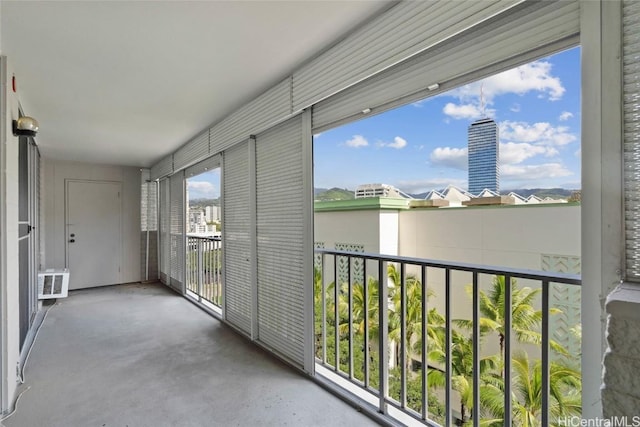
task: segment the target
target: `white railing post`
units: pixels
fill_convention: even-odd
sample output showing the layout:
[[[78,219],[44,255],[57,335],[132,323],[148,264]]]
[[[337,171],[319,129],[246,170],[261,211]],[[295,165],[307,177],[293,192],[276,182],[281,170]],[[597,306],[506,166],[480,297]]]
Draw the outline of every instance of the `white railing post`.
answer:
[[[204,267],[202,249],[202,239],[197,237],[197,243],[196,247],[197,255],[197,286],[198,300],[200,301],[202,298],[202,293],[203,277]]]

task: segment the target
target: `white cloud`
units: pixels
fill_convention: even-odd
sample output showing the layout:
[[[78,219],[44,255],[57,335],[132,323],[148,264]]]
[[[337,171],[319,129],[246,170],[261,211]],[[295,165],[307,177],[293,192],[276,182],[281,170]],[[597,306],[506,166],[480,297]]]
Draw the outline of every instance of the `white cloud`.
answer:
[[[345,143],[348,147],[357,148],[367,146],[369,145],[368,141],[361,135],[354,135],[351,139],[346,141]]]
[[[398,136],[397,135],[394,139],[394,142],[387,145],[389,147],[393,148],[400,149],[404,148],[407,144],[407,141],[404,139]]]
[[[557,149],[551,146],[540,146],[527,143],[518,143],[509,142],[505,143],[500,143],[500,163],[503,165],[514,165],[519,164],[530,158],[540,155],[551,157],[558,155],[559,153]],[[430,155],[431,164],[435,166],[442,166],[462,170],[468,170],[468,148],[437,147]]]
[[[549,61],[535,61],[498,74],[476,82],[460,87],[449,93],[449,95],[459,98],[462,102],[468,102],[473,99],[479,99],[481,90],[481,86],[485,103],[492,104],[495,97],[503,94],[512,93],[523,95],[531,91],[536,91],[545,97],[552,101],[561,100],[565,90],[559,78],[551,75],[552,65]]]
[[[432,178],[434,179],[416,180],[405,180],[394,183],[393,185],[408,193],[414,194],[426,192],[433,190],[440,190],[445,188],[449,185],[454,185],[463,188],[467,187],[467,179],[451,178]]]
[[[479,118],[482,114],[482,113],[479,107],[473,104],[462,104],[458,105],[453,103],[447,103],[443,109],[444,114],[451,117],[455,119],[472,119]]]
[[[323,134],[321,133],[316,133],[318,134],[314,134],[313,136],[314,138],[318,138]]]
[[[519,122],[505,121],[500,123],[500,139],[516,142],[523,142],[544,145],[561,146],[569,144],[577,139],[575,135],[569,132],[569,128],[562,126],[555,127],[546,122],[542,122],[531,124],[524,122]]]
[[[468,170],[468,155],[467,148],[436,147],[430,155],[430,160],[433,165],[449,167],[461,170]]]
[[[501,167],[501,178],[514,180],[515,179],[537,180],[542,179],[563,177],[573,175],[573,173],[560,163],[544,163],[546,164],[530,165],[513,165],[503,164]]]
[[[499,153],[501,164],[518,164],[529,158],[539,155],[544,155],[548,157],[554,156],[559,154],[558,150],[553,147],[549,147],[529,144],[530,143],[518,143],[509,142],[500,144]]]
[[[487,107],[493,105],[495,97],[510,93],[522,95],[532,91],[538,92],[540,97],[555,101],[561,99],[565,90],[559,78],[551,75],[552,65],[549,61],[535,61],[516,68],[503,72],[474,83],[468,84],[448,92],[445,96],[450,96],[458,99],[460,103],[447,103],[443,110],[444,114],[455,119],[475,119],[484,116],[495,117],[495,110]],[[514,112],[519,112],[521,108],[516,102],[510,109]],[[481,93],[484,107],[481,106]]]
[[[394,139],[394,142],[378,142],[376,145],[380,147],[386,147],[398,149],[401,149],[407,146],[407,141],[401,137],[397,135]]]
[[[560,114],[559,119],[561,121],[566,121],[574,116],[573,113],[566,111],[564,111]]]
[[[574,155],[579,158],[581,157],[581,148],[580,148],[574,152]]]
[[[213,183],[205,181],[197,181],[187,180],[187,187],[190,192],[190,197],[195,198],[214,198],[218,197],[218,192],[216,187]]]

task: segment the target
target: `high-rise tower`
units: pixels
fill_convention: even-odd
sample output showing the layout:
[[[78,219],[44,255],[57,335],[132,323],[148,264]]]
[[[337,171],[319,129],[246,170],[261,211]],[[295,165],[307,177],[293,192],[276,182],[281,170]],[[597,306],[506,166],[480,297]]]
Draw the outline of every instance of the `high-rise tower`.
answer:
[[[496,123],[493,119],[486,118],[474,122],[469,126],[468,133],[468,191],[475,195],[479,193],[484,189],[488,189],[499,193],[499,144],[498,127]]]

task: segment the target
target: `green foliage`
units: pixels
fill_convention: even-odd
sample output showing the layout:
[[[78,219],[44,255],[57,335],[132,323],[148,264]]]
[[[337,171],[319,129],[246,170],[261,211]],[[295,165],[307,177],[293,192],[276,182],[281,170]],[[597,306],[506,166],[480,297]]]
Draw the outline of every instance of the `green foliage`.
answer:
[[[527,354],[522,351],[518,351],[512,357],[513,376],[512,383],[512,416],[515,425],[526,427],[533,427],[542,426],[540,421],[542,406],[542,369],[541,360],[536,360],[531,363]],[[570,416],[579,416],[581,412],[581,379],[580,372],[576,370],[559,363],[551,362],[549,368],[550,409],[549,418],[555,426],[558,419]],[[492,426],[502,426],[504,415],[504,380],[494,372],[491,379],[486,380],[480,394],[481,406],[481,416],[483,420],[483,425]]]
[[[203,251],[201,260],[202,264],[203,273],[218,273],[221,271],[222,263],[222,249],[215,249]],[[187,271],[197,271],[198,267],[198,253],[195,251],[187,251]]]
[[[581,202],[581,190],[574,190],[567,200],[569,202]]]
[[[361,382],[365,381],[365,348],[368,355],[368,387],[378,390],[379,372],[379,322],[379,282],[370,276],[366,281],[366,299],[363,283],[351,284],[351,319],[349,315],[349,285],[345,282],[338,287],[337,298],[338,309],[336,318],[336,283],[322,284],[322,273],[316,269],[314,277],[314,302],[316,357]],[[491,334],[497,334],[500,345],[498,353],[480,358],[480,408],[473,408],[473,343],[470,331],[473,325],[469,320],[454,320],[451,348],[452,387],[459,399],[462,420],[469,421],[474,416],[480,416],[482,425],[502,425],[504,394],[503,368],[505,331],[504,326],[505,278],[497,275],[489,292],[480,292],[481,319],[480,324],[481,339]],[[405,303],[406,341],[407,357],[402,361],[399,352],[391,352],[394,367],[389,369],[389,397],[400,401],[402,366],[406,376],[406,398],[408,407],[418,412],[422,410],[422,367],[412,370],[412,360],[422,360],[422,294],[427,288],[415,276],[407,275],[402,283],[400,273],[392,263],[388,265],[388,335],[390,348],[398,348],[402,339],[401,332],[402,290],[406,293]],[[530,362],[526,353],[516,352],[512,355],[512,380],[514,425],[539,426],[542,396],[541,385],[541,360]],[[445,386],[445,372],[438,368],[446,365],[445,318],[433,307],[427,313],[427,358],[429,362],[427,378],[429,418],[443,424],[446,410],[435,392]],[[581,382],[579,372],[559,362],[552,362],[550,366],[551,380],[550,390],[551,416],[555,418],[580,414]],[[512,332],[519,342],[539,345],[541,341],[540,326],[542,312],[532,307],[540,291],[520,286],[512,279]],[[567,352],[558,343],[552,342],[551,349],[563,355]],[[326,325],[321,323],[324,302]],[[369,334],[365,338],[365,318]],[[336,360],[336,342],[338,346],[338,360]],[[434,294],[428,290],[427,299]],[[326,342],[326,354],[322,353]],[[349,346],[351,336],[352,354]],[[551,314],[560,312],[552,309]]]
[[[220,198],[210,199],[212,198],[197,198],[193,199],[190,199],[188,203],[189,203],[190,210],[191,209],[203,209],[208,206],[220,206]]]
[[[198,250],[188,250],[186,254],[186,282],[187,289],[195,293],[200,293],[201,297],[219,306],[222,304],[222,285],[221,280],[222,270],[222,249],[203,250],[199,261]],[[198,276],[202,272],[202,287],[198,290]]]
[[[515,335],[519,342],[537,345],[542,345],[542,335],[539,330],[542,318],[542,310],[536,310],[533,306],[533,302],[540,293],[541,289],[532,289],[528,287],[518,287],[516,279],[511,279],[511,305],[512,319],[511,330]],[[489,333],[496,333],[499,339],[500,349],[500,354],[504,355],[505,325],[504,315],[505,311],[505,276],[494,276],[491,289],[488,294],[483,291],[479,291],[480,303],[480,310],[483,317],[480,318],[480,329],[483,336]],[[471,329],[473,325],[473,321],[466,319],[457,319],[453,322],[462,328]],[[568,351],[551,339],[550,344],[552,349],[561,354],[566,355]],[[551,307],[550,314],[559,314],[560,310]],[[467,285],[467,293],[472,296],[472,287]]]
[[[346,200],[351,200],[355,198],[354,192],[351,190],[336,188],[332,188],[318,193],[314,197],[316,201]]]

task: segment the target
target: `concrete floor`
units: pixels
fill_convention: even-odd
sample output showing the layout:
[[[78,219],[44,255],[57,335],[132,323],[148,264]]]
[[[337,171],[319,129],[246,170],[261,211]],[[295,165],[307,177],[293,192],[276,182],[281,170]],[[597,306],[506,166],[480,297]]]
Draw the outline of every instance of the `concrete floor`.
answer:
[[[192,426],[371,426],[372,421],[301,374],[281,363],[187,301],[158,284],[131,284],[70,292],[68,299],[60,299],[50,310],[42,326],[25,369],[25,388],[30,387],[19,399],[16,412],[0,424],[12,427],[95,426],[99,427]]]

